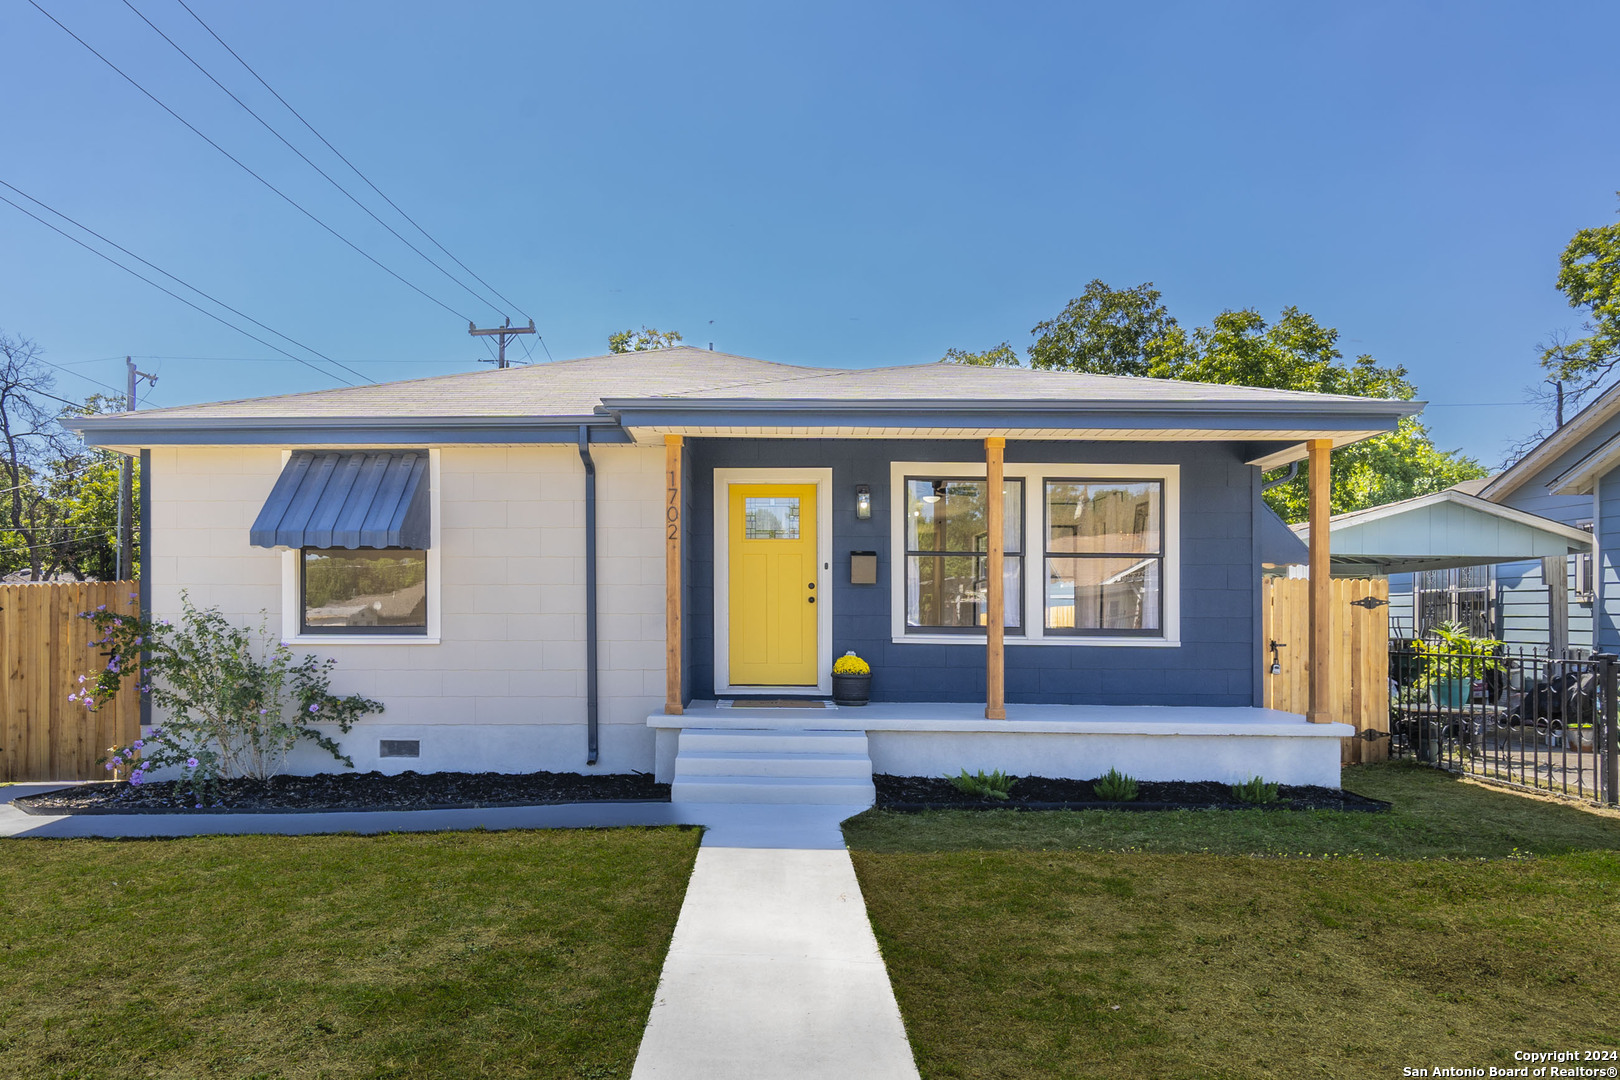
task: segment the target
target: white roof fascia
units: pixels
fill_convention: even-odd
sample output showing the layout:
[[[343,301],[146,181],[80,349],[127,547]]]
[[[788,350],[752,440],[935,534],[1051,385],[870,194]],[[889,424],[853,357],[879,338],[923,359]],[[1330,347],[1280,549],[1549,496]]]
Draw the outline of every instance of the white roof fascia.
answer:
[[[1616,434],[1578,461],[1570,468],[1547,483],[1548,491],[1556,495],[1588,495],[1592,493],[1596,480],[1620,464],[1620,434]]]
[[[1494,502],[1504,498],[1516,491],[1570,448],[1620,411],[1620,382],[1601,395],[1497,476],[1479,493],[1482,497]]]

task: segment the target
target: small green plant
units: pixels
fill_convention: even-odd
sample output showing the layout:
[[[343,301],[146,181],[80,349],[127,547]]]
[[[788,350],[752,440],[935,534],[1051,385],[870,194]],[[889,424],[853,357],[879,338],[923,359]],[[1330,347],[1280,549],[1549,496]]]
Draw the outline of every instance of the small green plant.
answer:
[[[1231,792],[1238,801],[1255,805],[1265,805],[1277,802],[1279,798],[1279,784],[1272,782],[1267,782],[1258,774],[1248,780],[1231,786]]]
[[[350,769],[354,764],[332,736],[315,725],[328,725],[345,734],[362,716],[383,711],[383,704],[356,694],[340,697],[329,690],[335,661],[307,655],[299,662],[286,642],[275,644],[262,620],[257,633],[231,624],[217,609],[198,610],[183,592],[180,625],[106,610],[81,613],[101,635],[92,641],[109,658],[103,670],[80,677],[81,689],[68,698],[91,712],[115,696],[128,679],[166,715],[166,720],[126,747],[113,747],[105,769],[139,786],[149,771],[174,768],[202,805],[215,781],[243,777],[264,780],[281,772],[288,755],[301,740],[313,743]]]
[[[1093,789],[1098,798],[1105,801],[1122,802],[1134,801],[1138,796],[1138,784],[1134,778],[1120,772],[1115,768],[1111,768],[1108,772],[1093,783]]]
[[[999,770],[989,774],[981,770],[976,774],[969,774],[964,767],[959,776],[950,778],[950,782],[962,793],[977,797],[1007,801],[1011,789],[1016,781]]]
[[[1417,683],[1425,688],[1442,680],[1480,679],[1486,672],[1502,670],[1502,663],[1496,652],[1504,647],[1504,643],[1495,639],[1469,636],[1466,625],[1451,620],[1433,629],[1434,641],[1419,640],[1414,642],[1414,649],[1425,659],[1425,667]]]

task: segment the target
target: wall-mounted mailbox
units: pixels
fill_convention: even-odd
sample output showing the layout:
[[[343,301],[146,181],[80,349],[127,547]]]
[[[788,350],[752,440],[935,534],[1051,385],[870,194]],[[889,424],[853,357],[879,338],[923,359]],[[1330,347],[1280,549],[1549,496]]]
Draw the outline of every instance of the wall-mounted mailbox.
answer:
[[[857,585],[871,585],[877,583],[877,553],[872,551],[851,551],[851,572],[850,583]]]

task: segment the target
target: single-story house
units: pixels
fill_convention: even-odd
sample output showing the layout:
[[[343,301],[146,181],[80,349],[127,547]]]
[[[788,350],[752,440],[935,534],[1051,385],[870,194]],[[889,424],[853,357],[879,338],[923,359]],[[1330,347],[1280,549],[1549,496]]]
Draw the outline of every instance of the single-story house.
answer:
[[[146,495],[145,605],[157,615],[176,612],[183,592],[243,623],[268,615],[287,642],[338,660],[337,690],[367,693],[387,706],[342,740],[361,770],[653,770],[693,798],[758,798],[772,770],[834,800],[872,771],[933,775],[965,767],[1086,778],[1115,765],[1141,778],[1270,779],[1337,784],[1340,727],[1262,708],[1261,565],[1277,524],[1261,500],[1261,472],[1309,457],[1325,484],[1330,449],[1388,431],[1422,403],[1080,374],[939,364],[853,369],[803,367],[684,347],[306,393],[75,419],[87,442],[142,456]],[[852,651],[872,664],[871,706],[828,708],[831,664]],[[752,751],[759,777],[737,766]]]

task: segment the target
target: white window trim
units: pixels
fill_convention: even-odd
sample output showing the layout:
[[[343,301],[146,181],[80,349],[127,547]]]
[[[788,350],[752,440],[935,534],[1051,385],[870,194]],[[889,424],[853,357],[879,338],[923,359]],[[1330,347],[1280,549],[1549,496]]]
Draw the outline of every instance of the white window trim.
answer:
[[[427,626],[425,634],[302,634],[301,604],[299,584],[300,552],[295,549],[282,549],[282,640],[290,644],[330,646],[365,645],[437,645],[441,643],[441,450],[429,449],[430,517],[430,541],[426,561]],[[292,450],[282,450],[283,467],[290,458]]]
[[[713,595],[715,692],[722,695],[766,692],[779,696],[828,696],[831,691],[833,593],[830,568],[832,544],[832,468],[775,469],[771,468],[716,468],[713,473]],[[733,484],[815,484],[817,489],[817,682],[815,686],[731,685],[729,667],[729,487]]]
[[[1164,648],[1180,647],[1180,506],[1179,465],[1135,465],[1108,463],[1005,463],[1004,477],[1024,480],[1024,634],[1003,637],[1007,647],[1032,646]],[[1164,485],[1163,632],[1159,636],[1046,635],[1044,625],[1044,486],[1046,479],[1144,479],[1161,481]],[[985,462],[894,462],[890,466],[891,635],[893,644],[986,644],[984,634],[922,634],[906,632],[904,479],[909,476],[984,478],[987,474]]]

